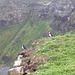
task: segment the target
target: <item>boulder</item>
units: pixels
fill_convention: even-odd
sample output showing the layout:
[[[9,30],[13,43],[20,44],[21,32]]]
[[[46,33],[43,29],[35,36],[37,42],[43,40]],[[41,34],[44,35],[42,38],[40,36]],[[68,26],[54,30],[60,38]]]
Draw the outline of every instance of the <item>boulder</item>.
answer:
[[[21,67],[16,67],[11,69],[8,71],[8,75],[23,75],[24,74],[23,67],[24,66],[19,66]]]
[[[21,66],[22,62],[22,59],[20,59],[24,56],[22,55],[18,55],[18,57],[16,61],[14,63],[13,67],[16,67]]]
[[[13,67],[16,67],[21,66],[22,62],[22,59],[20,60],[15,61]]]

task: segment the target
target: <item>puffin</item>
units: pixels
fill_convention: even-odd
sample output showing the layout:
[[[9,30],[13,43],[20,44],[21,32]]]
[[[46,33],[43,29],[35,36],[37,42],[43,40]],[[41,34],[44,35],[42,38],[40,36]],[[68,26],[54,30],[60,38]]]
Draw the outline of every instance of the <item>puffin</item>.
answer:
[[[26,48],[23,44],[22,47],[23,50],[26,49]]]
[[[49,37],[50,37],[54,36],[50,33],[52,32],[48,32]]]

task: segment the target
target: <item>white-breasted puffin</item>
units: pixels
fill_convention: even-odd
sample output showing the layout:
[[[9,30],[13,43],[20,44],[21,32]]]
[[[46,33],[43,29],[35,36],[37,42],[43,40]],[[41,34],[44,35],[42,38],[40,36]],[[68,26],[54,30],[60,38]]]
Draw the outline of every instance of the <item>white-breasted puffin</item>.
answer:
[[[50,37],[54,36],[50,33],[52,32],[48,32],[49,37]]]
[[[26,49],[26,48],[23,44],[22,47],[23,50]]]

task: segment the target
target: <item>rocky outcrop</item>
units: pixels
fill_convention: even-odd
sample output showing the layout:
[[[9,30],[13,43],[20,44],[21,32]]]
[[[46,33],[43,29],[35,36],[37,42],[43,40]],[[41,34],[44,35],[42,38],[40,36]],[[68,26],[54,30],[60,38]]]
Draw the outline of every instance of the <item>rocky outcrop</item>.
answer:
[[[19,66],[21,67],[16,67],[11,69],[8,71],[8,75],[23,75],[24,74],[23,70],[23,66]]]
[[[58,16],[63,17],[67,16],[70,12],[71,14],[71,12],[74,8],[74,7],[71,1],[69,0],[65,1],[67,0],[53,0],[48,4],[47,5],[49,9],[49,13],[53,13],[54,16]]]
[[[10,25],[17,24],[19,23],[27,17],[27,13],[29,13],[29,8],[28,10],[27,3],[28,5],[27,1],[23,1],[19,0],[20,1],[16,0],[1,0],[0,3],[0,27],[6,26]]]
[[[38,65],[38,63],[36,62],[32,62],[30,58],[28,59],[24,62],[22,64],[24,69],[24,73],[27,74],[32,73],[30,72],[35,72],[37,68],[36,69],[36,65]]]
[[[3,1],[3,3],[2,3],[4,5],[0,6],[0,27],[3,27],[3,26],[8,26],[8,25],[16,24],[19,23],[20,20],[21,20],[22,16],[20,10],[17,7],[16,5],[13,4],[10,4],[8,1]],[[5,4],[7,4],[6,6]],[[4,4],[3,3],[4,3]]]
[[[15,61],[13,67],[16,67],[21,66],[22,62],[21,56],[22,58],[23,56],[24,55],[19,55],[17,59],[17,61]]]
[[[28,74],[32,72],[35,72],[37,68],[37,65],[40,65],[46,63],[48,61],[48,57],[47,56],[43,56],[43,59],[40,55],[40,58],[33,49],[34,48],[30,48],[25,50],[24,50],[18,53],[19,54],[17,59],[14,63],[13,68],[12,68],[8,71],[8,75],[21,75]]]
[[[8,75],[23,75],[24,74],[23,67],[21,64],[22,64],[22,59],[20,59],[24,56],[23,55],[19,55],[17,59],[14,63],[13,68],[12,68],[8,71]]]

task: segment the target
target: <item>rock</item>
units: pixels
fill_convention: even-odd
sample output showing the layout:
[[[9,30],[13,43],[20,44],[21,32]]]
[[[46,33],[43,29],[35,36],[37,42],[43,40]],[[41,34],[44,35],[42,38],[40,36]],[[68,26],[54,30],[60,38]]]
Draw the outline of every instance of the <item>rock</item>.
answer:
[[[21,67],[16,67],[11,69],[8,71],[8,75],[23,75],[24,74],[23,67],[24,66],[19,66]]]
[[[36,65],[37,65],[39,64],[34,61],[32,63],[32,59],[31,58],[33,57],[31,57],[33,50],[33,48],[29,48],[26,50],[24,50],[18,53],[21,55],[18,55],[16,62],[15,60],[13,67],[15,68],[11,68],[8,72],[8,75],[19,75],[28,74],[32,72],[35,72],[36,70]],[[23,58],[26,58],[26,60],[23,60]],[[28,57],[24,57],[27,56],[28,55]]]
[[[51,1],[48,6],[50,14],[51,13],[52,13],[57,16],[63,17],[68,15],[74,8],[73,4],[72,4],[71,0],[51,0]]]
[[[2,10],[0,9],[0,11],[3,11],[3,12],[0,13],[0,26],[8,26],[8,25],[16,24],[19,23],[21,19],[21,16],[22,16],[20,11],[19,11],[14,8],[13,10],[13,7],[10,8],[10,6],[7,7],[3,7],[3,9]],[[10,11],[10,9],[12,9],[12,11]],[[5,10],[4,12],[3,10]],[[9,11],[8,8],[9,8]],[[6,9],[7,9],[7,10]]]
[[[16,67],[21,66],[22,60],[23,59],[15,61],[13,67]]]
[[[17,59],[14,63],[13,67],[17,67],[21,66],[22,62],[22,59],[20,59],[24,56],[23,55],[19,55]]]
[[[49,3],[45,4],[44,5],[43,9],[41,11],[41,15],[44,16],[50,16],[48,17],[55,16],[64,17],[68,15],[70,13],[71,13],[74,8],[74,6],[71,0],[51,0]],[[45,15],[42,15],[43,14]]]
[[[22,60],[20,59],[24,56],[22,55],[18,55],[17,61],[18,60]]]
[[[24,1],[19,0],[21,1],[16,0],[12,1],[14,0],[9,1],[11,0],[4,1],[6,0],[1,0],[0,3],[0,27],[11,25],[20,23],[21,21],[25,19],[25,14],[26,16],[28,12],[29,12],[27,8],[26,7],[27,3],[28,2]]]
[[[29,48],[24,50],[23,50],[17,54],[22,55],[24,56],[22,57],[29,57],[31,55],[29,54],[33,52],[33,48]]]
[[[39,64],[33,61],[32,63],[30,58],[28,59],[24,62],[23,62],[22,66],[24,67],[24,73],[30,74],[29,73],[37,71],[36,70],[36,66]]]
[[[27,50],[24,50],[18,53],[19,55],[23,55],[24,56],[26,54]]]

